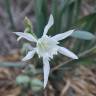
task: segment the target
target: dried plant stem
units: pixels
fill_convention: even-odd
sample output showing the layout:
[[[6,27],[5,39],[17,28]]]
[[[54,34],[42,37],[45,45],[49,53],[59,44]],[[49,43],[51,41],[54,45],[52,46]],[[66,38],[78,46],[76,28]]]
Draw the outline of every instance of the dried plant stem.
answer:
[[[71,83],[70,80],[66,80],[66,84],[62,90],[60,96],[64,96],[69,88],[71,84],[69,83]]]

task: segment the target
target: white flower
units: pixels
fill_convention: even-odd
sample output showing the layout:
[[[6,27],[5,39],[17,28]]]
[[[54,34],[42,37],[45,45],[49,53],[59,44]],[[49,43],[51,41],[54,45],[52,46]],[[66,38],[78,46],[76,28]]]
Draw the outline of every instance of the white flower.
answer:
[[[64,39],[71,35],[74,31],[75,30],[71,30],[64,33],[58,34],[52,37],[48,36],[47,33],[48,31],[54,23],[54,20],[52,15],[51,14],[47,25],[45,26],[43,36],[41,38],[37,39],[29,33],[17,32],[14,33],[20,37],[20,38],[24,38],[31,42],[35,42],[36,43],[36,47],[32,50],[29,51],[27,55],[23,58],[23,62],[24,61],[31,59],[34,55],[36,52],[38,55],[38,56],[43,58],[43,62],[44,66],[43,64],[44,78],[44,88],[45,88],[47,83],[50,70],[50,66],[49,63],[50,59],[53,59],[53,55],[57,55],[57,53],[60,53],[64,55],[74,59],[78,59],[78,57],[73,53],[67,49],[58,45],[60,40]]]

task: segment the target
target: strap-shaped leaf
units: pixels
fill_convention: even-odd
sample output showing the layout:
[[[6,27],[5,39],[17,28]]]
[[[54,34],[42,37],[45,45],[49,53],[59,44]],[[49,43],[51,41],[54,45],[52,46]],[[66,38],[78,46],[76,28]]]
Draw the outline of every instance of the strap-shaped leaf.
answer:
[[[74,32],[73,32],[71,36],[79,39],[90,40],[94,39],[96,37],[91,33],[86,31],[82,31],[78,30]]]

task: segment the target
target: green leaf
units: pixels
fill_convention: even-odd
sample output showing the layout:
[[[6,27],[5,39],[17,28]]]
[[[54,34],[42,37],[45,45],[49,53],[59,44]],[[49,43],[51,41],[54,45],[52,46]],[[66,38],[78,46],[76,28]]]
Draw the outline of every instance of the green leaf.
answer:
[[[76,31],[70,36],[77,38],[86,40],[90,40],[95,39],[95,37],[92,33],[85,31],[78,31],[80,30]]]
[[[26,65],[26,63],[22,62],[0,62],[0,67],[11,68],[24,68]]]
[[[58,21],[59,23],[58,19],[59,15],[58,12],[59,14],[58,7],[58,0],[52,0],[52,10],[51,14],[52,14],[54,18],[54,22],[53,29],[51,33],[57,33],[58,31]]]
[[[72,21],[74,24],[79,18],[81,10],[80,11],[81,7],[82,0],[75,0],[74,8],[73,12],[73,16]]]
[[[6,11],[8,15],[11,26],[11,29],[13,30],[17,29],[15,27],[15,25],[12,14],[11,9],[11,0],[4,0],[5,4]]]
[[[37,71],[33,65],[28,65],[24,71],[24,74],[31,76],[35,76],[37,72]]]
[[[30,78],[28,76],[24,75],[19,75],[16,79],[16,83],[20,85],[23,84],[28,84],[30,80]]]
[[[47,5],[47,0],[35,0],[36,8],[35,7],[36,11],[35,9],[36,15],[36,24],[37,22],[36,35],[39,37],[41,37],[43,33],[44,28],[47,22],[47,18],[48,20],[47,15],[48,17],[47,12],[47,7],[48,3]]]
[[[30,83],[31,83],[31,86],[32,90],[36,92],[36,91],[40,91],[43,87],[43,82],[42,84],[41,80],[35,79],[36,78],[32,79]]]
[[[68,30],[73,27],[73,24],[77,21],[79,17],[81,4],[81,0],[67,0],[68,1],[65,0],[63,1],[66,1],[66,4],[64,4],[64,7],[61,12],[61,15],[63,15],[62,18],[63,16],[62,21],[62,31],[64,31]],[[63,18],[64,18],[64,19],[63,20]]]
[[[96,13],[93,13],[88,15],[86,16],[85,16],[76,22],[75,26],[80,28],[80,29],[92,32],[95,32],[96,30]]]

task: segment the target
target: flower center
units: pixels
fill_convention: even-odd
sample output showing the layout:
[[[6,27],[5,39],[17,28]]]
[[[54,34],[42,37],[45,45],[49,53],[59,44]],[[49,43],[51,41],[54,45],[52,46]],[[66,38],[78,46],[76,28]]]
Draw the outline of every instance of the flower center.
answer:
[[[38,47],[43,50],[47,49],[48,47],[48,42],[44,41],[40,42],[38,42]]]
[[[51,37],[46,36],[41,38],[40,38],[37,43],[37,51],[38,55],[42,56],[41,57],[47,54],[47,55],[50,54],[54,54],[57,47],[58,42],[54,40],[51,39]]]
[[[40,51],[48,51],[50,45],[49,44],[49,38],[41,38],[38,40],[37,47]]]

